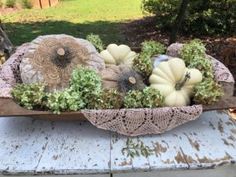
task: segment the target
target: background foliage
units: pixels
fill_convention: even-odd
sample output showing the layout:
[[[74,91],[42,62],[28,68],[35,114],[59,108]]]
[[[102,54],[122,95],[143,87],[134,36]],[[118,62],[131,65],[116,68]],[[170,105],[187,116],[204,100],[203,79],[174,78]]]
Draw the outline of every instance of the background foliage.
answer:
[[[236,0],[190,0],[185,17],[185,19],[182,25],[182,31],[185,33],[203,34],[207,35],[220,34],[236,34]],[[142,0],[142,8],[144,12],[154,14],[156,17],[156,24],[161,28],[166,30],[166,29],[170,30],[179,10],[180,5],[182,0]]]

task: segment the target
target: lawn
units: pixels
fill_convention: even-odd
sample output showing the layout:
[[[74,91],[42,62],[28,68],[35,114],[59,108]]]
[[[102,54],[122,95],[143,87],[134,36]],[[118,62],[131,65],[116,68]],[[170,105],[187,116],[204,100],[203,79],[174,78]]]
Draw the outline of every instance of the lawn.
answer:
[[[131,19],[135,19],[139,18],[143,16],[141,9],[141,0],[65,0],[60,2],[60,4],[55,7],[50,8],[41,10],[39,9],[22,10],[17,12],[5,15],[1,15],[1,19],[6,25],[8,34],[10,39],[15,45],[19,45],[25,42],[30,41],[39,35],[52,34],[61,34],[59,33],[69,34],[78,37],[85,37],[87,34],[92,33],[99,34],[103,39],[107,43],[114,41],[120,43],[125,41],[124,37],[121,32],[120,28],[121,24]]]

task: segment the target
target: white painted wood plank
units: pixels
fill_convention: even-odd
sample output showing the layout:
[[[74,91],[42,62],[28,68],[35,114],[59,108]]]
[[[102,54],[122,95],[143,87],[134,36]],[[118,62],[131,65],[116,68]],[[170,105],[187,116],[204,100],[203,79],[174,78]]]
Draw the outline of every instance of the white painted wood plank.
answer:
[[[236,161],[236,123],[229,120],[228,115],[216,112],[209,112],[204,114],[197,120],[189,123],[161,135],[153,135],[130,138],[106,131],[100,130],[94,127],[89,122],[70,122],[60,121],[54,122],[39,120],[35,120],[28,118],[0,118],[0,174],[8,174],[12,175],[27,174],[28,177],[31,174],[45,175],[48,174],[54,175],[75,174],[79,175],[86,174],[90,175],[95,174],[108,175],[109,172],[119,173],[124,172],[134,172],[151,171],[155,174],[161,170],[167,170],[202,169],[213,167],[216,165],[229,164]],[[146,157],[143,155],[139,156],[129,157],[124,149],[127,145],[127,140],[132,140],[135,145],[142,143],[145,148],[151,150],[151,154]],[[187,175],[189,171],[184,171]]]
[[[44,138],[48,136],[47,132],[49,128],[48,124],[44,122],[35,122],[28,118],[0,118],[0,173],[15,173],[22,172],[26,171],[30,173],[34,171],[36,166],[38,165],[40,159],[40,155],[43,153],[44,149],[47,144],[47,140]]]
[[[188,124],[182,127],[181,134],[182,140],[180,143],[182,150],[181,154],[187,161],[190,168],[205,168],[218,165],[232,162],[236,160],[236,134],[232,132],[236,129],[236,122],[231,121],[228,115],[224,113],[215,111],[213,112],[209,112],[204,114],[194,125]]]
[[[97,129],[87,122],[71,121],[61,121],[53,122],[42,120],[35,120],[28,118],[0,118],[0,173],[5,174],[48,174],[86,174],[91,173],[98,174],[110,172],[109,164],[110,160],[110,132]]]
[[[137,138],[129,138],[136,143],[138,139],[145,144],[144,145],[154,150],[154,154],[148,156],[147,158],[134,156],[134,158],[129,157],[125,154],[121,153],[123,148],[126,147],[127,137],[117,135],[112,137],[111,164],[111,171],[130,171],[138,169],[142,169],[147,171],[150,170],[171,169],[206,168],[225,163],[231,163],[231,161],[236,161],[236,146],[235,142],[236,138],[235,123],[229,120],[228,115],[214,111],[212,112],[205,113],[197,120],[183,125],[161,135],[144,136]]]
[[[175,135],[170,134],[160,135],[153,135],[136,137],[130,138],[115,134],[112,136],[111,147],[111,171],[138,171],[143,170],[147,171],[155,169],[165,169],[184,168],[188,167],[187,163],[183,162],[178,164],[175,158],[176,154],[178,150],[178,141],[182,141],[176,138]],[[129,138],[135,144],[143,143],[146,148],[151,150],[149,155],[146,157],[143,155],[131,157],[128,154],[126,150],[124,154],[124,148],[127,148],[127,142]],[[172,142],[174,138],[175,143]]]
[[[43,154],[36,171],[40,173],[47,172],[52,172],[55,174],[72,174],[103,173],[107,173],[111,171],[109,166],[110,160],[110,132],[102,130],[97,129],[87,122],[71,122],[59,121],[53,123],[52,128],[50,132],[50,137],[48,137],[48,144]]]
[[[111,140],[111,171],[116,171],[114,170],[120,171],[124,171],[131,170],[132,168],[132,163],[133,165],[132,159],[131,157],[127,157],[125,153],[124,155],[125,152],[122,152],[122,148],[126,147],[126,143],[127,137],[119,135],[115,133],[113,133]]]

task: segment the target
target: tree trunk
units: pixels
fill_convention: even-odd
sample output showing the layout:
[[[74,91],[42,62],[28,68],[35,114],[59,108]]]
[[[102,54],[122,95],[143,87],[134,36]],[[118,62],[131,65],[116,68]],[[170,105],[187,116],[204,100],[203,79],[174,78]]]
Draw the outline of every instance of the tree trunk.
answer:
[[[13,45],[9,39],[7,35],[4,31],[3,25],[0,21],[0,51],[4,53],[5,57],[7,58],[12,54],[14,49]]]
[[[178,33],[182,23],[184,19],[187,8],[190,1],[191,0],[182,0],[179,10],[179,11],[174,24],[172,28],[172,31],[170,35],[169,44],[171,44],[175,42],[176,42],[177,36]]]

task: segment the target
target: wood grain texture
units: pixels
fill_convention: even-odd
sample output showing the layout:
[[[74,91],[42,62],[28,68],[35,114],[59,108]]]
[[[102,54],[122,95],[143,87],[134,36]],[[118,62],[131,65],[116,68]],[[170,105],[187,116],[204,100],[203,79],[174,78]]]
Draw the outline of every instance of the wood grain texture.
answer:
[[[112,136],[111,153],[111,168],[113,172],[118,172],[123,171],[127,172],[132,171],[146,171],[174,169],[210,169],[217,168],[226,164],[234,164],[236,161],[236,122],[231,120],[228,115],[223,112],[215,112],[205,112],[197,121],[190,122],[170,131],[160,135],[145,136],[130,138],[116,134]],[[131,157],[126,153],[122,153],[122,149],[127,146],[127,141],[128,139],[132,140],[136,145],[139,142],[143,143],[146,147],[152,150],[152,154],[147,157],[142,155],[133,157]]]
[[[23,175],[27,175],[25,176],[36,174],[41,175],[52,174],[56,175],[57,174],[63,175],[64,174],[104,174],[109,173],[110,147],[110,133],[95,128],[90,124],[86,122],[78,122],[58,121],[56,122],[40,120],[34,120],[26,118],[0,118],[0,146],[1,144],[0,153],[0,174]]]
[[[40,111],[28,110],[22,107],[15,103],[12,99],[8,99],[0,98],[0,116],[8,117],[17,116],[21,116],[32,117],[41,119],[56,120],[86,120],[85,116],[80,112],[64,112],[60,114],[53,114],[52,112],[46,111]],[[203,111],[222,110],[232,108],[236,108],[236,97],[228,97],[223,99],[217,103],[213,105],[208,105],[210,106],[204,105],[203,107]]]
[[[197,173],[202,174],[212,174],[212,176],[219,173],[223,176],[234,177],[234,173],[236,158],[236,122],[230,119],[228,115],[224,112],[213,111],[205,113],[197,120],[186,124],[166,133],[160,135],[144,136],[130,138],[106,131],[97,129],[87,122],[76,121],[72,122],[68,121],[51,121],[23,118],[7,118],[1,117],[0,122],[0,175],[24,175],[28,176],[36,174],[40,176],[47,175],[86,175],[97,174],[105,176],[112,172],[115,177],[128,175],[131,176],[145,175],[146,174],[151,176],[160,174],[160,176],[188,175],[195,177]],[[122,150],[127,147],[127,139],[131,139],[134,143],[141,142],[146,148],[147,146],[154,152],[146,157],[142,155],[133,157],[128,156]],[[149,171],[148,174],[143,172]]]

